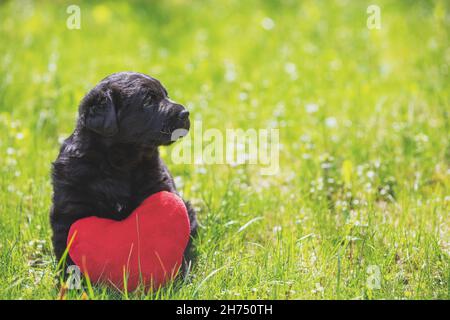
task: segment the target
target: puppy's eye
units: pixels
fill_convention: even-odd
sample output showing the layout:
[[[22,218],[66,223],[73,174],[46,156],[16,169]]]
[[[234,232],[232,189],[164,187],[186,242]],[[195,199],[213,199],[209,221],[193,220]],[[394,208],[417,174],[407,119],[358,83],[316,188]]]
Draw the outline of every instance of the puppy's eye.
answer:
[[[152,95],[147,95],[145,99],[143,104],[144,108],[149,108],[153,107],[155,101],[155,97]]]

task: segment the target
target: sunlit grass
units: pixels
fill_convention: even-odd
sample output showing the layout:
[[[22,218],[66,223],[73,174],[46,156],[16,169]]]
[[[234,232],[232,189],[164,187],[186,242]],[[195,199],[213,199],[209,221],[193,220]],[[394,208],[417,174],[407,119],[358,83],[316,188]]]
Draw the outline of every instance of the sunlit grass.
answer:
[[[81,30],[66,29],[66,1],[8,1],[0,3],[0,275],[0,299],[56,299],[60,294],[56,274],[57,263],[52,254],[48,214],[51,203],[50,163],[55,159],[61,139],[73,132],[78,101],[95,83],[110,73],[126,70],[145,72],[163,81],[172,98],[188,106],[194,119],[203,120],[203,128],[280,128],[280,174],[262,177],[255,166],[204,166],[171,164],[170,149],[162,152],[184,196],[196,205],[201,226],[197,241],[198,259],[188,278],[180,280],[154,293],[136,292],[123,295],[102,287],[66,291],[66,299],[196,299],[233,298],[314,299],[449,298],[449,162],[450,158],[449,137],[450,84],[449,9],[447,1],[377,1],[382,11],[382,29],[366,29],[366,8],[372,1],[282,1],[236,1],[212,2],[162,1],[149,5],[144,2],[79,2],[82,16]],[[369,289],[370,266],[377,266],[382,274],[380,288]]]

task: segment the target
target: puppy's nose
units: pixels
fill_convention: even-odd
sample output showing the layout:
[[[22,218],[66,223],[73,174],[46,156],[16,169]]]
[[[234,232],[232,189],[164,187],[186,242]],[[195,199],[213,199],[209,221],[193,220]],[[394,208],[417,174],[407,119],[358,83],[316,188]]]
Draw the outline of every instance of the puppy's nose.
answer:
[[[184,110],[182,111],[178,114],[178,118],[182,120],[186,120],[189,116],[189,112],[188,110]]]

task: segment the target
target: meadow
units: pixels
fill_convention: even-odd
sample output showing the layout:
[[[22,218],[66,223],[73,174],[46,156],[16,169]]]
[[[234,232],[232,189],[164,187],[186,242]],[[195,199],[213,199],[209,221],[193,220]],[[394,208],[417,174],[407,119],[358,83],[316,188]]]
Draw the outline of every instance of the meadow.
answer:
[[[401,1],[375,0],[381,11],[381,28],[367,28],[367,7],[375,1],[191,1],[0,1],[0,299],[61,299],[55,276],[57,262],[53,256],[48,215],[51,204],[50,170],[62,140],[73,131],[80,98],[101,79],[114,72],[129,70],[146,73],[160,79],[174,99],[184,104],[204,128],[280,129],[280,168],[276,175],[260,175],[259,165],[208,165],[172,163],[170,155],[173,146],[160,150],[184,196],[196,206],[201,227],[196,241],[197,261],[189,275],[156,292],[117,293],[100,286],[68,291],[62,298],[69,299],[449,299],[450,201],[450,121],[450,5],[448,1]],[[68,5],[79,5],[81,16],[80,30],[67,28]]]

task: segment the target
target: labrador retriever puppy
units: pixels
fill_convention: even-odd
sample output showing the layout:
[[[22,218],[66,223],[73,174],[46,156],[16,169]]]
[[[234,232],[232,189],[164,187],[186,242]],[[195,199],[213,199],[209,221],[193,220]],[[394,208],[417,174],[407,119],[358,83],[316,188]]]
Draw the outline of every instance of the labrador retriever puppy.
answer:
[[[82,100],[79,106],[79,114],[75,130],[63,143],[59,154],[52,167],[53,202],[50,214],[50,220],[53,233],[52,240],[56,258],[60,261],[66,248],[67,237],[71,225],[79,219],[91,216],[119,220],[127,218],[131,213],[145,199],[156,192],[165,191],[177,194],[176,187],[169,171],[159,156],[158,146],[171,144],[174,140],[173,133],[178,129],[187,132],[190,126],[189,113],[183,106],[169,99],[167,91],[158,80],[144,74],[132,72],[120,72],[108,76],[95,86]],[[185,201],[190,221],[191,239],[184,254],[183,271],[189,266],[192,258],[192,239],[197,229],[196,214],[190,203]],[[74,264],[68,255],[65,264]]]

